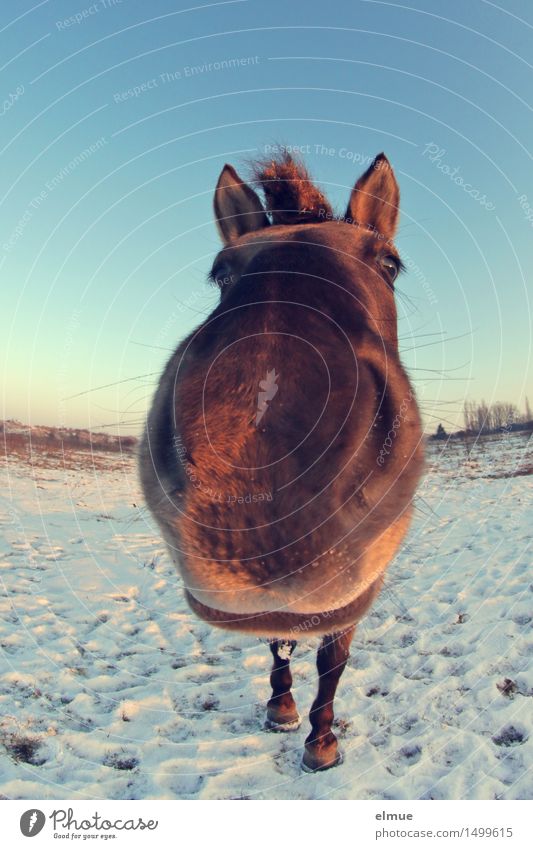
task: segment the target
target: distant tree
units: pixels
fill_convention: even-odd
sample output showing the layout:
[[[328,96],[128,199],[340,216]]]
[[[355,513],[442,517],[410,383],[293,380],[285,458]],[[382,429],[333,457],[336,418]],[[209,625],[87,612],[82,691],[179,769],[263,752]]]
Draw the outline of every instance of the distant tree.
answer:
[[[508,402],[496,402],[489,406],[484,399],[480,402],[472,401],[464,401],[463,415],[465,431],[480,434],[491,433],[497,431],[506,431],[514,429],[521,423],[528,420],[527,415],[532,415],[526,398],[526,414],[524,418],[516,405]]]
[[[448,435],[443,426],[440,422],[439,424],[435,434],[435,439],[444,439],[448,437]]]
[[[466,401],[465,399],[463,412],[464,420],[464,425],[465,431],[474,431],[476,428],[476,403],[472,401]]]
[[[525,402],[525,421],[528,422],[533,420],[533,414],[530,407],[529,401],[527,396],[526,395]]]
[[[505,403],[502,405],[503,409],[504,419],[502,427],[505,429],[509,429],[514,425],[520,422],[521,417],[518,409],[515,404],[509,403]]]
[[[491,410],[491,424],[492,428],[499,430],[505,428],[507,424],[506,407],[507,405],[497,402],[492,405]]]
[[[492,418],[490,409],[483,398],[481,402],[477,407],[476,426],[478,433],[482,433],[492,428]]]

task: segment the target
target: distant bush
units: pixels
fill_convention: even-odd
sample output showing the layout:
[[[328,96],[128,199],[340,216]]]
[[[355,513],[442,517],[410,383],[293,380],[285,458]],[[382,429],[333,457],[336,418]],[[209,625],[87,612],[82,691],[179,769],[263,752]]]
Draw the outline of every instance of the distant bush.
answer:
[[[35,426],[24,426],[19,423],[4,422],[0,423],[4,445],[8,450],[12,450],[18,453],[44,450],[49,452],[60,453],[66,450],[84,450],[123,453],[131,454],[135,449],[138,442],[137,438],[133,436],[121,436],[102,433],[97,433],[84,429],[54,428]]]
[[[464,421],[464,429],[467,434],[483,435],[527,430],[532,431],[533,425],[532,416],[527,397],[525,403],[525,413],[521,414],[517,406],[507,402],[496,402],[488,406],[484,400],[479,403],[475,401],[465,401],[463,413]]]
[[[441,423],[439,423],[436,433],[430,438],[436,440],[441,440],[446,439],[448,438],[448,434]]]

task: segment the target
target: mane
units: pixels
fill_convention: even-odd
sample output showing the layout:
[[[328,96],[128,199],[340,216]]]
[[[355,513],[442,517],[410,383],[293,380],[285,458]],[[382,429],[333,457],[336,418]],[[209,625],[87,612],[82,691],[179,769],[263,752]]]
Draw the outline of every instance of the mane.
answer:
[[[260,184],[264,194],[267,211],[271,216],[273,224],[293,224],[324,220],[326,214],[333,212],[327,199],[314,184],[304,164],[285,151],[276,158],[259,161],[252,165],[253,179]]]

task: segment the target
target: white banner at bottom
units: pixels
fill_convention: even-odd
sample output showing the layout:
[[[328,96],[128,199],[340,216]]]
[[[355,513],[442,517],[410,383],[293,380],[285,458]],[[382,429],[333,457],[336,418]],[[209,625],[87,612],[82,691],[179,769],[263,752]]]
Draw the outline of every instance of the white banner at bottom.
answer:
[[[35,801],[5,800],[2,809],[2,845],[8,847],[28,846],[30,840],[35,839],[34,848],[69,844],[126,847],[158,844],[164,846],[196,845],[202,848],[218,845],[231,845],[232,849],[269,849],[287,841],[294,846],[316,845],[333,846],[341,840],[345,849],[366,849],[370,846],[383,847],[417,847],[475,846],[526,849],[533,845],[530,826],[533,810],[533,803],[526,801],[412,801],[393,802],[312,800],[308,801],[257,801],[253,800],[189,801],[157,800],[105,801]]]

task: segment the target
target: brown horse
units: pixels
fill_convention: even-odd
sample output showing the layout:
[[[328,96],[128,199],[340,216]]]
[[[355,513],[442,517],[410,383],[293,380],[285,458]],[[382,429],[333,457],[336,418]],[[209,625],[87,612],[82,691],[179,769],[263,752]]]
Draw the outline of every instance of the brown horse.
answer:
[[[399,359],[394,284],[402,264],[392,240],[397,226],[399,191],[389,160],[381,153],[353,188],[345,217],[337,217],[302,165],[289,156],[257,165],[253,176],[264,192],[266,206],[229,164],[224,167],[216,187],[214,209],[223,245],[210,274],[220,290],[220,302],[206,320],[180,344],[167,365],[153,400],[141,448],[140,473],[146,499],[184,581],[187,600],[194,613],[213,625],[268,637],[274,659],[271,681],[273,691],[267,707],[267,728],[280,731],[298,728],[299,716],[291,692],[290,660],[298,635],[321,634],[317,659],[319,690],[310,712],[311,731],[305,743],[303,767],[312,772],[340,763],[336,737],[332,731],[334,693],[348,658],[356,622],[364,615],[381,588],[384,572],[409,527],[412,499],[423,465],[419,414],[413,390]]]

